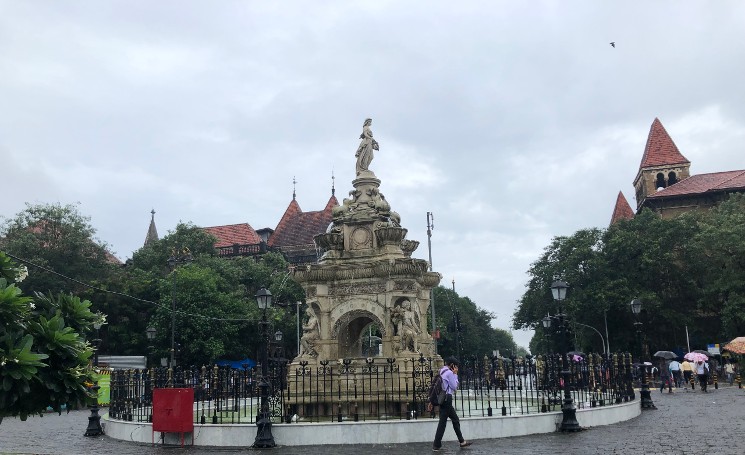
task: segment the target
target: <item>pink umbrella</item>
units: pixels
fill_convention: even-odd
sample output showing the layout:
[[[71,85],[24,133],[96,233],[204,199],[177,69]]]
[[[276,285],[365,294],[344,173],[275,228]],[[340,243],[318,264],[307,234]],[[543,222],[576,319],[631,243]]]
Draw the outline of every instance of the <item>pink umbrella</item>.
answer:
[[[685,353],[684,358],[687,360],[695,362],[702,361],[708,361],[708,357],[704,354],[696,352],[690,352],[686,354]]]

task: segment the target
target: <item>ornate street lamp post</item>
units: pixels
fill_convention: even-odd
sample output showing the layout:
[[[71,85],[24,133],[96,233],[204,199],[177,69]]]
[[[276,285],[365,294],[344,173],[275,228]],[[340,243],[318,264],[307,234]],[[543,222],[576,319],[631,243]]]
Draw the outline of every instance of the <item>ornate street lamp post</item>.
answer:
[[[562,345],[560,351],[562,355],[562,375],[564,395],[564,400],[562,406],[562,419],[560,431],[565,432],[572,432],[582,430],[576,418],[576,410],[571,393],[569,383],[571,374],[567,357],[570,343],[566,318],[561,304],[566,297],[568,286],[565,282],[557,280],[552,283],[551,287],[552,295],[558,306],[558,314],[556,315],[559,325],[558,330],[561,335],[560,339]]]
[[[260,331],[264,344],[261,354],[261,369],[262,377],[259,385],[260,391],[260,409],[257,418],[257,433],[253,447],[258,448],[272,448],[276,446],[271,430],[271,421],[268,403],[270,384],[268,380],[268,371],[269,329],[269,324],[267,320],[267,309],[272,305],[272,296],[271,292],[262,287],[255,295],[259,309],[262,310],[262,318],[260,324]]]
[[[639,354],[639,359],[641,370],[641,390],[640,394],[641,400],[641,409],[657,409],[653,402],[647,381],[647,367],[644,362],[644,352],[642,328],[642,322],[638,321],[642,306],[642,301],[638,299],[633,299],[630,306],[635,319],[634,325],[635,326],[640,349]]]
[[[180,250],[173,248],[172,254],[167,261],[172,270],[172,291],[171,326],[171,339],[170,362],[170,367],[175,368],[175,355],[176,351],[175,334],[176,295],[176,269],[179,265],[189,263],[193,261],[193,257],[188,248],[185,247]]]
[[[94,357],[93,356],[94,376],[94,384],[92,388],[94,396],[94,401],[90,408],[92,413],[89,417],[89,423],[84,435],[88,437],[103,435],[103,429],[100,423],[99,409],[98,404],[98,392],[100,388],[98,385],[97,368],[98,370],[98,348],[101,341],[100,334],[101,322],[95,322],[93,325],[96,331],[96,337],[93,341]]]
[[[156,335],[156,330],[154,326],[149,326],[146,330],[146,335],[149,343],[148,350],[148,356],[147,363],[149,368],[152,368],[154,366],[152,356],[153,358],[154,349],[153,342]]]

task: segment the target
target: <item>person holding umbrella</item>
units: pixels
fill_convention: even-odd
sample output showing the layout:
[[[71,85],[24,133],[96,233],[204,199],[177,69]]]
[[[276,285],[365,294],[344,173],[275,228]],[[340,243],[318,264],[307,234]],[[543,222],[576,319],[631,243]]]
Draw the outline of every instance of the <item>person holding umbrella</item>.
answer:
[[[708,375],[709,373],[708,356],[702,353],[698,352],[690,352],[684,356],[684,358],[693,362],[694,362],[693,368],[696,374],[699,381],[700,387],[703,392],[707,392]]]
[[[698,359],[695,364],[696,372],[701,390],[704,392],[709,392],[707,391],[708,379],[708,375],[709,371],[708,364],[704,359]]]
[[[665,360],[661,359],[659,363],[660,367],[659,369],[660,373],[660,385],[661,383],[660,391],[662,394],[666,385],[668,388],[668,393],[672,393],[672,381],[670,372],[669,367],[665,364]]]

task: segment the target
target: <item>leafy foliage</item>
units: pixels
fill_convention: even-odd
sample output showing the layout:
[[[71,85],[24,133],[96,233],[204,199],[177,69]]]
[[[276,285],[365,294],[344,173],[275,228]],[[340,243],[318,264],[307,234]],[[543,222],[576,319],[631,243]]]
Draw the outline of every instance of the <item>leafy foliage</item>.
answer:
[[[156,327],[155,358],[169,357],[171,345],[171,315],[175,314],[175,341],[178,346],[177,361],[183,364],[207,364],[219,359],[240,359],[255,355],[262,342],[257,323],[261,318],[254,296],[258,289],[265,286],[271,291],[275,302],[292,303],[304,300],[303,289],[288,277],[288,264],[280,254],[268,253],[259,258],[242,257],[227,259],[215,257],[214,238],[196,226],[182,223],[164,238],[138,250],[127,267],[131,294],[156,302],[157,306],[149,306],[146,310],[148,314],[138,331],[138,345],[144,348],[146,342],[144,335],[146,326]],[[286,334],[295,333],[294,313],[276,307],[267,314],[274,331],[279,330]],[[182,251],[185,247],[190,251],[192,260],[170,268],[167,261],[174,251]],[[289,336],[284,339],[287,353],[292,356],[296,340]]]
[[[686,346],[686,325],[690,333],[691,349],[704,348],[707,343],[720,342],[742,335],[745,328],[745,259],[745,196],[735,195],[709,212],[689,212],[672,219],[664,219],[646,209],[632,220],[622,221],[605,230],[591,229],[578,231],[570,237],[556,237],[529,270],[530,280],[515,312],[514,327],[536,329],[536,335],[531,342],[531,349],[537,352],[546,348],[546,334],[539,321],[547,312],[556,313],[549,286],[554,279],[562,279],[571,285],[565,307],[570,319],[602,330],[607,318],[611,349],[638,353],[639,341],[636,337],[629,302],[638,297],[644,304],[640,320],[644,325],[647,349],[651,351]],[[601,340],[593,331],[577,326],[574,334],[576,347],[583,350],[602,351]]]
[[[459,296],[454,290],[439,286],[433,290],[437,322],[437,326],[441,328],[441,337],[438,343],[438,352],[442,357],[453,356],[491,356],[494,350],[498,350],[502,355],[513,354],[517,355],[517,347],[510,333],[501,329],[491,327],[490,322],[496,316],[479,307],[470,298]]]
[[[90,330],[96,317],[90,310],[90,302],[65,294],[43,296],[38,294],[35,300],[25,296],[15,282],[19,277],[18,270],[4,253],[0,252],[0,359],[0,420],[5,416],[19,416],[23,421],[30,415],[41,413],[49,406],[60,413],[64,404],[70,409],[80,406],[89,397],[84,382],[91,379],[87,362],[93,351],[81,334]],[[7,277],[14,278],[10,282]]]
[[[104,277],[116,266],[109,260],[114,258],[109,252],[106,244],[95,239],[95,230],[90,224],[90,219],[81,215],[75,205],[45,204],[26,204],[26,209],[11,219],[6,220],[0,228],[0,248],[15,256],[31,259],[38,265],[57,271],[63,271],[66,275],[82,282],[90,282]],[[24,283],[24,288],[29,295],[38,292],[67,292],[86,297],[90,296],[90,290],[80,284],[49,273],[32,273]]]

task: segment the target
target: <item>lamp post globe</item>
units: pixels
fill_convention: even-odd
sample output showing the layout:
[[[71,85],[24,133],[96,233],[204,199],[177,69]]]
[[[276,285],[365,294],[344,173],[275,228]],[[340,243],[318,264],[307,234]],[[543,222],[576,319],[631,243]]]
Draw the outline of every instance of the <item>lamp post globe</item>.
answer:
[[[272,448],[276,446],[272,433],[271,426],[271,418],[268,403],[271,385],[268,379],[269,336],[269,325],[266,315],[267,310],[272,304],[272,293],[263,286],[255,295],[258,307],[262,312],[262,318],[260,324],[260,332],[262,336],[263,344],[261,352],[261,379],[259,385],[261,399],[259,412],[257,416],[257,432],[253,446],[256,448]]]
[[[636,332],[639,343],[639,359],[641,375],[641,389],[640,393],[641,409],[656,409],[651,396],[647,379],[647,365],[645,364],[644,353],[643,333],[642,330],[643,323],[639,321],[639,318],[643,304],[641,300],[635,298],[630,302],[630,307],[635,319],[634,324],[636,328]]]
[[[568,286],[566,282],[559,280],[555,280],[551,286],[552,295],[555,301],[563,301],[566,297]]]

